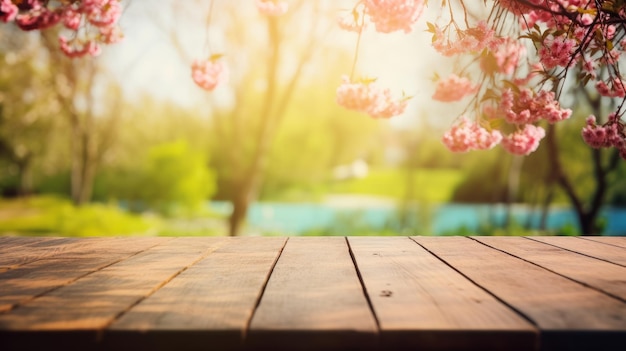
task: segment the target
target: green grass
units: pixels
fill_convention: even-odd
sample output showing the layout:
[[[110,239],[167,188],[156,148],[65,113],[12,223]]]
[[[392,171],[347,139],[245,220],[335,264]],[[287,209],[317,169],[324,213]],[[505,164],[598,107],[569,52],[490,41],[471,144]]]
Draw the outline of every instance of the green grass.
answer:
[[[329,189],[331,193],[358,194],[380,196],[394,198],[403,198],[406,196],[407,184],[407,172],[397,169],[383,169],[379,170],[372,170],[367,177],[359,179],[355,179],[333,183]],[[463,175],[461,171],[450,169],[419,169],[415,171],[413,179],[413,199],[426,202],[436,203],[448,201],[451,197],[455,187],[462,179]]]
[[[155,218],[147,218],[142,216],[126,213],[113,205],[97,204],[89,204],[79,207],[74,206],[69,200],[50,196],[32,197],[23,199],[5,200],[0,200],[0,233],[13,233],[23,235],[34,235],[89,236],[146,235],[153,234],[153,230],[158,227],[159,220]]]
[[[207,236],[224,235],[227,231],[222,217],[208,211],[184,212],[179,211],[178,216],[174,218],[164,217],[158,214],[140,215],[124,211],[114,204],[104,204],[92,203],[77,207],[68,200],[63,198],[51,196],[38,196],[21,199],[0,199],[0,235],[4,234],[42,236],[67,236],[74,237],[105,236],[153,235],[166,236]]]

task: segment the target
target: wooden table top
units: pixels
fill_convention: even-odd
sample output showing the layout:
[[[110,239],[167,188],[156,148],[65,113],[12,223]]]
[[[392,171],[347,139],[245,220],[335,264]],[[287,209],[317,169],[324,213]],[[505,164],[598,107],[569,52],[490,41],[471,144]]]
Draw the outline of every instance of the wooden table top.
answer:
[[[58,350],[394,350],[626,350],[626,237],[295,237],[93,238],[94,239],[0,237],[0,350],[39,350],[49,347]]]

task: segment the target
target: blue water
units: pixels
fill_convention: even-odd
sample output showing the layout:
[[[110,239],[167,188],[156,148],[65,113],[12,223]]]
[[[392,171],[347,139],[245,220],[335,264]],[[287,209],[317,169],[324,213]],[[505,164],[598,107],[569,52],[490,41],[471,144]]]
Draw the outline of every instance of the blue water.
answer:
[[[394,206],[336,207],[314,203],[256,203],[251,206],[247,218],[248,226],[254,230],[297,235],[311,230],[328,228],[348,222],[375,229],[388,228],[397,222],[398,212]],[[417,220],[415,228],[426,228],[427,232],[422,233],[414,230],[415,234],[440,235],[457,231],[462,228],[474,232],[482,225],[489,223],[496,226],[504,223],[506,216],[506,206],[500,205],[443,204],[424,208],[420,214],[418,209],[414,216]],[[626,208],[605,208],[600,215],[606,222],[605,235],[626,235]],[[547,229],[556,230],[566,227],[577,228],[577,219],[574,211],[567,208],[552,208],[547,217]],[[519,225],[530,223],[530,227],[535,229],[539,227],[541,213],[526,206],[512,206],[512,216]],[[210,206],[213,210],[226,214],[230,213],[230,204],[223,202],[212,202]],[[419,218],[428,218],[428,223],[420,223]]]

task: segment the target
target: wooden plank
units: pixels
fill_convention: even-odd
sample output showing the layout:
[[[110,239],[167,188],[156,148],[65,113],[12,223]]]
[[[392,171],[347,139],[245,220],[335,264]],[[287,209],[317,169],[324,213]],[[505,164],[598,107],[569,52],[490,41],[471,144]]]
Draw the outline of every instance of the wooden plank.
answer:
[[[37,242],[54,240],[59,238],[57,237],[35,237],[13,236],[0,236],[0,252],[4,252],[5,248],[13,248]]]
[[[560,248],[521,237],[476,237],[475,239],[490,246],[533,263],[581,283],[588,285],[620,299],[626,302],[626,268],[618,265],[586,256]],[[559,240],[563,243],[567,240]]]
[[[586,236],[584,237],[580,237],[580,239],[598,242],[601,243],[617,246],[624,248],[626,248],[626,237],[617,237],[613,236],[611,237],[605,236],[597,237]]]
[[[11,269],[21,265],[58,254],[77,246],[82,246],[84,241],[77,238],[22,238],[20,240],[9,242],[13,245],[8,245],[0,247],[0,268],[5,269]]]
[[[175,279],[129,311],[113,324],[105,334],[104,342],[112,348],[134,350],[144,348],[152,350],[182,349],[193,349],[201,345],[210,345],[215,349],[234,349],[242,345],[244,333],[274,264],[286,242],[285,238],[240,237],[232,239],[201,261],[182,273]]]
[[[69,285],[64,286],[0,316],[0,337],[11,349],[15,347],[34,349],[40,349],[54,341],[71,344],[74,349],[89,349],[97,346],[100,341],[103,329],[113,322],[115,318],[162,286],[183,270],[207,255],[223,240],[219,238],[181,238],[172,240],[87,276]]]
[[[593,257],[626,267],[626,248],[619,247],[589,240],[582,240],[577,237],[563,237],[544,236],[540,237],[527,237],[530,239],[559,247]]]
[[[294,237],[289,239],[273,271],[259,305],[253,317],[246,343],[251,348],[282,350],[301,350],[312,349],[339,350],[347,348],[354,349],[366,349],[376,346],[377,330],[376,322],[363,291],[345,239],[337,237]]]
[[[538,343],[538,334],[533,325],[411,240],[406,237],[350,237],[348,241],[379,321],[381,332],[381,348],[388,349],[465,350],[533,350]]]
[[[473,281],[534,321],[541,329],[542,350],[615,350],[616,346],[626,344],[626,304],[609,296],[529,263],[484,245],[469,238],[455,237],[414,237],[416,241]]]
[[[7,312],[21,303],[25,303],[36,297],[61,286],[66,285],[81,277],[103,268],[156,245],[171,240],[166,238],[120,238],[118,239],[106,239],[102,240],[90,239],[81,240],[81,244],[73,246],[73,250],[68,250],[55,256],[35,261],[5,272],[0,273],[0,312]]]

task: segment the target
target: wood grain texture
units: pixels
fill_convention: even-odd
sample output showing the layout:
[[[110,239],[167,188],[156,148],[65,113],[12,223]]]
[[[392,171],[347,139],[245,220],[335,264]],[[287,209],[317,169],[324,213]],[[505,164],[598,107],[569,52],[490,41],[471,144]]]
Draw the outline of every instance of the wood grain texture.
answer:
[[[613,350],[618,345],[626,345],[626,304],[613,298],[529,263],[484,245],[469,238],[453,237],[415,237],[415,240],[476,283],[531,319],[540,327],[543,350],[589,350]],[[575,333],[561,333],[565,330],[578,331]]]
[[[408,238],[404,237],[387,238],[351,237],[349,241],[357,264],[380,324],[382,348],[389,349],[466,350],[532,350],[538,343],[538,334],[533,326],[513,311]]]
[[[260,303],[253,317],[247,341],[250,348],[273,349],[324,349],[367,348],[376,347],[377,325],[362,288],[345,239],[336,237],[316,238],[293,237],[289,239],[274,269]]]
[[[605,236],[601,237],[597,237],[593,236],[595,237],[580,237],[581,240],[595,241],[596,242],[612,245],[624,248],[626,248],[626,237],[607,237]]]
[[[21,303],[27,302],[35,297],[54,289],[70,283],[77,279],[130,256],[131,255],[172,239],[164,238],[122,238],[118,239],[88,239],[82,240],[71,248],[51,257],[34,261],[4,272],[0,273],[0,313],[8,311]],[[21,246],[15,249],[28,255],[29,247]]]
[[[626,248],[619,247],[589,240],[583,240],[578,237],[556,237],[546,236],[544,237],[527,237],[529,239],[545,243],[585,255],[593,257],[626,267]]]
[[[77,238],[27,238],[27,240],[21,241],[10,241],[4,245],[0,245],[0,268],[7,269],[11,269],[21,265],[64,252],[73,248],[84,246],[84,241]]]
[[[488,237],[476,237],[475,239],[490,246],[526,260],[554,272],[612,295],[626,301],[626,267],[624,267],[569,251],[558,247],[520,237],[508,237],[504,238]],[[574,238],[562,238],[561,242],[567,242]]]
[[[196,348],[200,345],[210,345],[215,349],[234,349],[242,345],[245,331],[271,270],[285,243],[285,238],[240,237],[231,239],[204,259],[182,273],[165,286],[136,306],[113,324],[105,335],[104,342],[113,345],[124,345],[124,349],[135,349],[139,345],[150,345],[150,349],[168,349],[175,344],[177,350]]]

